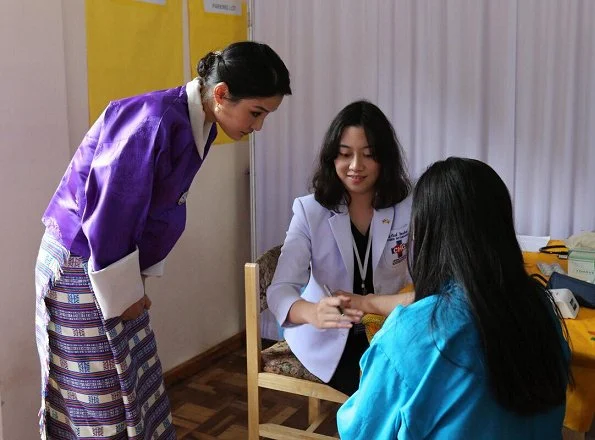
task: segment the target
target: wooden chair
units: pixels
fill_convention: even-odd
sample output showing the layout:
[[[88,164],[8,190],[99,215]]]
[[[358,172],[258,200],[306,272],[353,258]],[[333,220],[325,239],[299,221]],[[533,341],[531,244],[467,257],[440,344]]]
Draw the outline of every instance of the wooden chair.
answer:
[[[284,341],[280,342],[265,350],[261,351],[260,320],[260,313],[267,308],[266,299],[266,290],[272,280],[280,252],[280,245],[264,253],[255,263],[246,263],[245,269],[246,335],[248,409],[248,426],[249,440],[256,440],[260,437],[283,440],[296,439],[310,439],[315,440],[332,439],[332,437],[314,432],[331,412],[322,410],[321,403],[325,401],[344,403],[348,396],[323,383],[309,372],[303,366],[293,355]],[[301,430],[273,423],[260,423],[260,387],[308,397],[308,428]]]

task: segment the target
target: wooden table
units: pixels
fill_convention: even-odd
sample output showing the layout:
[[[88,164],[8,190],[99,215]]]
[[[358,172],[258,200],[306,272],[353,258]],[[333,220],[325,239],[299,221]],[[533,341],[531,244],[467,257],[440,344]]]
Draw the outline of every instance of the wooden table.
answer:
[[[564,319],[569,333],[572,355],[571,368],[575,381],[574,390],[570,386],[567,392],[567,405],[564,423],[566,427],[574,431],[583,432],[589,431],[595,412],[595,309],[581,307],[576,319]],[[550,263],[557,262],[567,271],[567,260],[559,259],[554,255],[531,252],[523,252],[525,262],[528,273],[540,273],[537,267],[538,262]],[[560,244],[560,241],[553,241],[549,244]]]

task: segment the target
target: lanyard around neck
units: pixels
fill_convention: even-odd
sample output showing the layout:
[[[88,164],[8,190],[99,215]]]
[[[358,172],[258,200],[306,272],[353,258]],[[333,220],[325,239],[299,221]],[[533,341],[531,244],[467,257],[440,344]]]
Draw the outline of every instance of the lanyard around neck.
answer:
[[[362,293],[364,296],[367,292],[366,291],[365,283],[368,267],[368,263],[370,254],[372,238],[372,229],[370,225],[370,230],[368,236],[367,244],[366,249],[363,266],[356,243],[352,233],[352,244],[356,258],[359,271],[361,279],[361,283]]]

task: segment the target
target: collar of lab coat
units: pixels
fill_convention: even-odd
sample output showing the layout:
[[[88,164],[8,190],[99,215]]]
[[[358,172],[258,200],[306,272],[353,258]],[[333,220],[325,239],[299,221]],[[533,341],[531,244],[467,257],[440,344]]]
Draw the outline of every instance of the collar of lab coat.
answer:
[[[205,146],[213,123],[205,121],[205,115],[202,103],[200,91],[200,83],[198,78],[195,79],[186,84],[186,91],[188,98],[188,105],[191,127],[195,143],[200,157],[203,158]]]
[[[335,214],[330,217],[328,221],[342,258],[348,273],[353,275],[354,267],[351,226],[350,218],[347,206],[341,205]],[[372,270],[375,271],[385,247],[391,228],[394,218],[394,206],[378,210],[374,210],[371,226],[372,242]]]

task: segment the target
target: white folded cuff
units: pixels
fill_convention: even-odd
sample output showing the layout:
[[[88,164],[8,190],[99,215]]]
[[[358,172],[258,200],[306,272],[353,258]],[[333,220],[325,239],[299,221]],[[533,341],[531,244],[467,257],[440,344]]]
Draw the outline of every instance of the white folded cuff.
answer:
[[[129,307],[141,299],[144,295],[144,288],[140,272],[139,259],[139,252],[137,248],[135,251],[103,269],[96,271],[89,270],[89,275],[92,286],[104,319],[114,318],[120,316]]]
[[[277,314],[273,313],[275,315],[280,326],[284,328],[289,328],[298,326],[303,324],[295,324],[289,321],[288,318],[289,312],[294,303],[303,298],[300,297],[288,296],[281,299],[276,305],[275,310],[279,312]]]
[[[142,275],[149,276],[161,277],[164,273],[164,269],[165,259],[164,259],[159,262],[145,269],[141,272]]]

